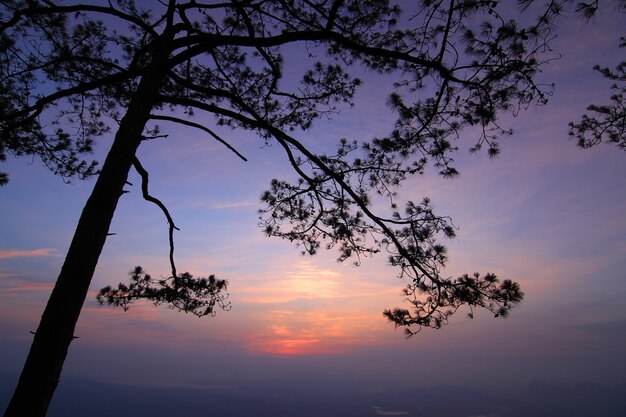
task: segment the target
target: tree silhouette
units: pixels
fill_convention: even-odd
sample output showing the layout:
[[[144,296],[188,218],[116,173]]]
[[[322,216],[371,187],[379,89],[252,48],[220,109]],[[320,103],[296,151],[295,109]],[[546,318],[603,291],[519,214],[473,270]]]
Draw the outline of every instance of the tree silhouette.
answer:
[[[626,150],[626,102],[623,97],[626,92],[626,61],[621,61],[614,70],[596,65],[593,69],[598,72],[605,78],[614,82],[611,86],[612,93],[609,104],[599,105],[595,104],[589,105],[587,109],[592,115],[584,114],[578,123],[571,122],[569,134],[577,140],[577,145],[583,148],[589,148],[605,141],[613,143],[622,150]],[[576,10],[583,19],[590,20],[596,15],[599,7],[599,1],[588,3],[578,3]],[[615,4],[618,13],[626,14],[626,0],[616,0]],[[619,48],[626,48],[626,37],[621,36]]]
[[[169,222],[171,277],[155,283],[140,267],[133,272],[131,284],[101,290],[100,301],[126,307],[133,299],[146,298],[203,315],[224,301],[225,283],[213,277],[197,279],[186,273],[177,274],[173,256],[173,222],[164,204],[148,193],[148,176],[136,155],[138,147],[154,139],[165,139],[168,126],[179,125],[196,128],[246,160],[220,133],[230,128],[247,130],[282,148],[298,179],[292,182],[275,179],[262,197],[261,221],[267,235],[280,237],[301,245],[303,252],[313,254],[323,245],[338,248],[341,261],[386,250],[390,261],[409,282],[405,292],[414,308],[387,310],[385,316],[411,334],[425,327],[441,327],[462,304],[487,309],[502,317],[524,296],[516,283],[488,274],[463,275],[455,279],[443,273],[448,253],[438,238],[453,238],[455,230],[449,218],[436,214],[427,198],[420,202],[397,202],[397,191],[404,181],[433,165],[446,177],[457,175],[452,154],[465,129],[472,126],[468,147],[474,152],[486,147],[489,157],[499,153],[498,138],[511,132],[498,123],[501,112],[516,113],[531,104],[544,104],[550,87],[537,84],[534,78],[543,62],[560,2],[550,1],[534,21],[521,26],[497,0],[461,0],[406,2],[406,11],[384,0],[233,0],[220,2],[167,0],[144,10],[132,0],[115,0],[105,4],[68,4],[47,0],[6,0],[0,2],[0,88],[3,116],[0,122],[0,155],[36,155],[55,173],[67,178],[97,175],[95,185],[81,215],[66,258],[35,335],[24,369],[5,416],[44,416],[53,396],[81,309],[118,202],[132,167],[141,175],[143,196],[161,209]],[[352,142],[341,139],[334,154],[317,154],[296,137],[326,114],[333,114],[352,101],[361,81],[352,75],[358,67],[378,72],[396,81],[386,103],[398,115],[387,137]],[[83,158],[96,138],[114,131],[114,141],[100,169]],[[212,126],[194,121],[194,115],[214,115]],[[375,211],[374,199],[388,201],[388,210]],[[297,75],[290,61],[309,64]],[[299,78],[299,83],[285,82],[285,74]],[[304,54],[285,51],[296,44]]]
[[[569,134],[577,140],[577,145],[583,148],[589,148],[598,144],[604,141],[615,144],[619,149],[626,150],[626,103],[624,95],[626,94],[626,61],[622,61],[614,70],[597,66],[593,68],[606,78],[614,82],[611,87],[612,93],[609,104],[600,105],[594,104],[588,106],[587,110],[592,113],[583,115],[578,123],[570,122],[570,129]],[[626,38],[622,38],[620,47],[626,47]]]
[[[127,310],[129,305],[133,300],[144,299],[152,300],[155,305],[167,304],[173,309],[193,314],[199,317],[210,315],[215,315],[215,305],[223,309],[228,309],[229,305],[226,301],[227,296],[221,291],[226,289],[226,281],[217,279],[212,274],[207,278],[194,278],[190,273],[183,273],[176,276],[155,281],[139,266],[131,272],[131,281],[129,285],[120,283],[116,289],[109,286],[102,288],[97,296],[98,303],[117,306]]]

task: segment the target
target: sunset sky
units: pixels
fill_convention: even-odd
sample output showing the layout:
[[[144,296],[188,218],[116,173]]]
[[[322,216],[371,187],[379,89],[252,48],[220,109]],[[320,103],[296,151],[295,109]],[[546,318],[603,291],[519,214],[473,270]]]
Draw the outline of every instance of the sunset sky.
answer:
[[[96,305],[95,294],[99,288],[127,280],[128,272],[137,264],[154,276],[168,275],[167,225],[159,209],[141,198],[138,176],[132,172],[130,193],[122,196],[102,255],[70,351],[63,375],[98,382],[144,387],[211,389],[215,387],[248,387],[279,382],[302,387],[329,386],[375,392],[456,384],[496,392],[524,387],[534,380],[556,383],[585,382],[607,384],[626,384],[626,305],[626,154],[608,143],[583,151],[568,136],[567,123],[580,117],[589,103],[607,103],[611,85],[592,71],[593,64],[614,67],[626,52],[616,47],[624,29],[623,17],[608,7],[590,23],[568,18],[553,46],[563,57],[546,66],[540,80],[557,84],[548,106],[529,109],[518,117],[503,119],[516,133],[503,141],[502,154],[496,159],[466,152],[472,141],[460,139],[456,161],[462,175],[452,180],[437,176],[434,169],[406,184],[401,196],[418,201],[428,195],[438,213],[451,216],[459,229],[457,238],[448,243],[450,259],[447,275],[488,271],[519,282],[527,296],[507,320],[495,319],[486,311],[477,311],[472,321],[461,310],[443,330],[425,330],[409,340],[382,317],[383,309],[403,305],[402,283],[384,255],[364,259],[361,267],[336,262],[337,253],[329,250],[307,258],[288,242],[265,237],[258,225],[259,198],[272,178],[294,178],[281,151],[244,132],[228,131],[224,134],[249,160],[244,163],[218,143],[193,131],[178,130],[168,139],[144,144],[139,157],[150,174],[151,193],[164,201],[181,230],[175,234],[177,268],[202,277],[212,273],[228,281],[232,309],[202,319],[147,304],[132,304],[129,311]],[[93,180],[68,184],[48,172],[37,159],[8,159],[0,168],[10,174],[10,184],[0,189],[0,373],[15,377],[21,369],[40,316],[68,248],[77,219],[93,185]],[[391,84],[366,74],[354,106],[331,120],[322,120],[302,138],[313,146],[331,146],[340,138],[367,138],[388,133],[394,118],[384,103]],[[378,415],[413,415],[404,409],[385,411],[373,408]],[[96,156],[106,153],[110,138],[101,138]],[[0,392],[1,409],[11,393]]]

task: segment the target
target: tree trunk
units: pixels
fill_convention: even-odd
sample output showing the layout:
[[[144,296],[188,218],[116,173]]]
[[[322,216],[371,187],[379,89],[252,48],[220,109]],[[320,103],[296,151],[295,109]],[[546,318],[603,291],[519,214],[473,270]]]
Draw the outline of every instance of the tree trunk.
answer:
[[[74,338],[74,330],[109,229],[118,200],[122,194],[132,162],[141,141],[143,130],[147,122],[166,71],[167,48],[163,41],[167,42],[164,34],[155,45],[152,63],[143,76],[125,114],[92,192],[83,210],[63,265],[38,327],[28,356],[12,398],[3,417],[44,417],[58,383],[69,346]]]

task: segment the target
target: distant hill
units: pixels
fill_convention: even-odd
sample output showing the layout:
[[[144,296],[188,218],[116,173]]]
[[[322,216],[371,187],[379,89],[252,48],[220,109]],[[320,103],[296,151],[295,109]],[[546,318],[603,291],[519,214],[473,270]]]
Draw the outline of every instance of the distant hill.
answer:
[[[119,384],[105,383],[82,378],[64,377],[47,417],[133,417],[139,415],[154,417],[370,417],[383,416],[412,417],[622,417],[626,408],[626,384],[614,385],[588,384],[553,384],[533,380],[525,390],[502,397],[471,388],[456,386],[441,386],[419,389],[393,390],[374,392],[358,392],[346,386],[344,390],[330,384],[328,388],[310,389],[299,388],[297,383],[270,381],[255,384],[247,383],[237,387],[228,387],[183,389],[136,387]],[[15,376],[0,373],[0,411],[5,409],[15,381]]]

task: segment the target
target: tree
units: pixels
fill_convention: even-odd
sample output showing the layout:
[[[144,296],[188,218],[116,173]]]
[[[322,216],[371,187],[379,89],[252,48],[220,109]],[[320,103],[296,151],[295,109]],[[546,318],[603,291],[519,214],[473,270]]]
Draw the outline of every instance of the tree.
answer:
[[[592,115],[584,114],[578,123],[571,122],[569,135],[577,139],[577,145],[585,149],[595,146],[604,140],[614,144],[622,150],[626,150],[626,102],[623,97],[626,92],[626,61],[621,61],[614,70],[597,65],[593,68],[605,78],[613,82],[611,89],[613,93],[610,97],[611,103],[602,105],[590,104],[587,109]],[[589,21],[596,15],[600,3],[596,0],[590,3],[579,3],[576,8],[577,13],[584,19]],[[617,11],[622,14],[626,13],[626,0],[616,0]],[[619,48],[626,48],[626,37],[621,36]]]
[[[514,113],[534,103],[544,104],[549,87],[535,82],[560,4],[551,0],[537,19],[522,27],[514,18],[513,10],[491,0],[426,0],[406,3],[407,12],[385,0],[232,0],[223,2],[170,0],[145,11],[131,0],[110,1],[105,4],[64,4],[50,0],[1,0],[0,79],[3,120],[0,122],[0,153],[36,155],[54,172],[65,177],[98,175],[92,193],[84,207],[65,261],[34,337],[33,343],[15,392],[4,416],[44,416],[58,382],[73,331],[131,166],[142,176],[142,191],[147,200],[159,205],[169,223],[171,277],[156,284],[140,268],[133,272],[131,285],[102,289],[100,300],[125,307],[135,298],[151,298],[156,303],[167,302],[188,312],[212,312],[212,306],[223,301],[225,283],[214,277],[194,279],[189,274],[177,274],[173,257],[172,231],[176,228],[165,206],[148,192],[148,175],[135,154],[139,146],[165,136],[160,125],[182,125],[198,129],[222,143],[242,159],[246,159],[221,136],[217,129],[245,129],[282,148],[298,179],[294,182],[274,179],[262,198],[265,207],[259,212],[267,236],[278,236],[301,245],[305,253],[314,254],[324,242],[327,248],[339,248],[339,260],[353,259],[358,263],[361,256],[388,251],[389,263],[410,281],[405,291],[412,310],[398,308],[384,312],[396,326],[403,326],[410,335],[425,327],[440,328],[461,305],[486,309],[503,318],[524,296],[516,282],[500,281],[492,274],[461,275],[458,279],[445,275],[446,249],[437,239],[456,234],[449,218],[435,214],[428,197],[419,202],[397,203],[397,190],[407,178],[422,173],[431,164],[448,178],[458,174],[452,155],[455,141],[472,127],[471,151],[486,147],[490,157],[499,153],[498,137],[511,133],[498,123],[501,112]],[[350,74],[359,67],[379,72],[396,81],[387,103],[398,114],[389,136],[354,143],[342,139],[333,155],[314,153],[296,137],[322,116],[350,103],[361,81]],[[81,158],[90,151],[94,139],[115,130],[115,138],[101,168]],[[311,65],[294,82],[288,59],[307,60]],[[194,114],[213,114],[216,129],[194,120]],[[284,52],[285,46],[301,45],[303,57]],[[387,201],[389,210],[376,213],[373,201]],[[208,300],[209,311],[190,301]]]

